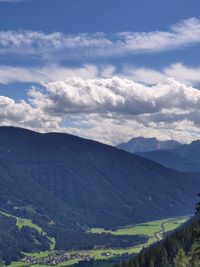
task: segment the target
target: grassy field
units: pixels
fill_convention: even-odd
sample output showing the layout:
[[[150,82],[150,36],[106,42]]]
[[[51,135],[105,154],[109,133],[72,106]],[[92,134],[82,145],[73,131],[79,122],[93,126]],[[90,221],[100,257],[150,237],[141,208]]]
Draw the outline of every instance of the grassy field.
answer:
[[[36,229],[37,231],[41,233],[43,232],[42,228],[35,224],[30,220],[16,217],[17,221],[16,225],[21,229],[24,225],[25,226]]]
[[[104,233],[109,233],[113,235],[145,235],[149,237],[153,236],[154,234],[159,232],[162,231],[162,224],[166,230],[166,231],[170,231],[173,230],[178,227],[187,220],[188,220],[188,217],[180,217],[178,218],[172,218],[161,220],[148,222],[132,226],[129,226],[121,228],[115,231],[102,229],[103,228],[92,228],[87,232],[99,234]]]
[[[24,226],[25,226],[36,229],[37,231],[41,233],[43,232],[42,228],[32,222],[31,220],[20,218],[16,216],[11,215],[7,213],[0,211],[0,215],[1,214],[5,216],[15,218],[17,220],[16,224],[20,229]]]
[[[141,249],[161,239],[162,239],[164,233],[171,231],[175,229],[188,220],[189,216],[184,217],[172,218],[161,220],[148,222],[132,226],[123,227],[115,231],[107,230],[100,228],[93,228],[87,231],[93,233],[99,234],[104,233],[109,233],[113,235],[144,235],[148,236],[148,242],[145,244],[138,245],[134,247],[123,249],[103,249],[83,251],[77,251],[77,253],[82,254],[87,254],[91,256],[95,257],[96,260],[105,260],[113,257],[119,255],[126,253],[132,254],[133,253],[139,253]],[[52,244],[51,251],[49,251],[38,253],[27,254],[25,255],[36,257],[36,258],[47,257],[54,250],[55,246],[55,240],[51,239]],[[66,262],[59,264],[58,267],[71,266],[79,261],[77,259],[73,259]],[[15,262],[8,266],[11,267],[20,267],[27,266],[27,264],[22,262]],[[31,221],[27,220],[23,220],[25,221],[20,221],[21,224],[28,224],[31,228]],[[50,267],[45,265],[31,265],[31,267]],[[102,253],[106,252],[110,252],[110,256],[102,256]],[[67,253],[75,253],[70,251]]]

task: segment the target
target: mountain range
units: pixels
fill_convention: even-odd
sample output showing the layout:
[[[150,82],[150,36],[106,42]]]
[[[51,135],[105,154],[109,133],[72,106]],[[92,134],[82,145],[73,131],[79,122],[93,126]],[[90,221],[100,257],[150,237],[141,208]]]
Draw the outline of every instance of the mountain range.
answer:
[[[117,145],[117,149],[118,148],[131,153],[142,152],[154,151],[161,150],[169,150],[174,149],[181,145],[181,144],[174,140],[160,141],[158,139],[154,138],[149,138],[139,137],[135,137],[137,138],[132,138],[132,139],[125,143],[120,143],[122,144]]]
[[[185,173],[170,169],[140,156],[131,154],[113,147],[67,134],[57,133],[42,134],[23,129],[11,127],[0,127],[0,210],[13,215],[30,219],[45,230],[50,235],[55,237],[57,249],[87,248],[103,244],[106,238],[99,235],[86,234],[87,227],[115,227],[164,218],[192,213],[200,181],[199,175],[195,173]],[[117,240],[109,240],[111,244]],[[127,238],[128,242],[133,242]]]
[[[200,141],[198,140],[193,142],[189,144],[181,144],[173,140],[169,141],[160,141],[154,138],[146,138],[140,137],[138,138],[134,138],[126,143],[121,144],[116,147],[118,148],[127,151],[131,153],[136,154],[159,163],[169,168],[172,168],[180,171],[193,172],[200,172]]]

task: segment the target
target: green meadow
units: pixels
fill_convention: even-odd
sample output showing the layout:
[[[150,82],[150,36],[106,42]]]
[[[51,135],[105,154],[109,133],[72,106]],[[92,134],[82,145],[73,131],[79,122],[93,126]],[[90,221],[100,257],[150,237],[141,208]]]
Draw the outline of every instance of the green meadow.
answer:
[[[77,253],[84,254],[84,253],[89,255],[95,257],[96,260],[104,260],[115,257],[122,254],[127,253],[131,254],[134,253],[139,253],[142,248],[146,247],[155,242],[162,239],[164,233],[174,230],[189,219],[189,215],[185,217],[172,218],[154,221],[147,222],[140,224],[120,228],[115,231],[110,230],[106,230],[102,228],[92,228],[87,231],[89,233],[99,234],[104,233],[109,233],[113,235],[132,235],[130,236],[139,235],[143,235],[148,236],[148,242],[145,244],[138,245],[134,247],[129,248],[109,249],[103,249],[83,251],[77,251]],[[35,257],[37,258],[46,257],[54,251],[55,245],[55,240],[50,238],[51,244],[51,251],[42,252],[38,253],[26,254],[26,255]],[[18,226],[21,227],[24,225],[35,228],[41,232],[42,230],[40,227],[35,225],[29,220],[22,219],[18,218],[17,221]],[[72,259],[62,263],[58,265],[58,267],[71,266],[79,261],[76,259]],[[20,267],[27,266],[27,264],[19,261],[20,262],[14,262],[8,267]],[[33,267],[47,267],[47,265],[40,265],[30,265]],[[110,253],[110,256],[101,256],[105,252]],[[73,252],[68,251],[72,254]]]
[[[32,222],[32,221],[28,219],[20,218],[16,216],[0,211],[0,215],[1,214],[8,217],[12,217],[16,219],[16,224],[19,228],[20,229],[23,227],[28,227],[33,228],[39,232],[40,233],[44,235],[46,235],[49,240],[50,244],[50,251],[41,252],[37,253],[24,253],[24,255],[31,256],[39,258],[46,257],[48,256],[50,252],[55,250],[55,247],[56,243],[55,238],[48,236],[46,232],[40,227]],[[27,264],[24,263],[19,261],[20,262],[14,262],[9,266],[16,267],[22,267]]]
[[[136,225],[124,227],[120,228],[115,231],[110,230],[106,230],[102,228],[92,228],[87,232],[98,234],[105,233],[109,233],[113,235],[145,235],[149,237],[151,237],[160,232],[163,230],[162,226],[164,227],[165,231],[166,232],[171,231],[175,229],[188,220],[188,216],[186,217],[182,217],[165,219],[156,221],[152,221]]]

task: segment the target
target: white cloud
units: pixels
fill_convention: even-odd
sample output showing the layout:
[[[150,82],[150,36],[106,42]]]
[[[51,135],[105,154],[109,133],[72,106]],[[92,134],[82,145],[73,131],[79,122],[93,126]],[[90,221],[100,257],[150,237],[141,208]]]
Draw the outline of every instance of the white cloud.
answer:
[[[34,108],[28,103],[24,101],[16,102],[12,99],[7,97],[1,96],[0,97],[0,117],[1,125],[6,125],[19,126],[33,129],[46,131],[50,130],[50,131],[56,128],[60,120],[59,118],[53,118],[47,114],[44,114],[44,112],[38,108]]]
[[[120,75],[123,76],[127,77],[130,79],[134,80],[134,81],[146,84],[151,85],[164,82],[169,78],[173,78],[188,85],[195,85],[199,83],[200,83],[200,66],[194,67],[187,66],[179,62],[166,67],[162,70],[157,70],[149,68],[141,67],[125,66],[124,67]]]
[[[171,73],[172,75],[170,76],[166,75],[166,73],[152,69],[143,67],[134,67],[130,65],[126,66],[125,65],[121,73],[121,76],[127,77],[132,80],[138,82],[146,84],[151,85],[163,82],[168,78],[173,77],[174,79],[174,74],[176,73]],[[183,80],[183,77],[182,78]]]
[[[73,35],[66,35],[60,32],[55,32],[48,34],[43,32],[23,31],[0,31],[0,54],[6,54],[10,53],[17,54],[24,54],[42,56],[46,58],[57,57],[61,56],[65,58],[72,58],[76,57],[80,59],[82,57],[117,56],[125,54],[148,53],[155,53],[187,46],[198,43],[200,42],[200,20],[196,18],[191,18],[172,26],[169,31],[136,32],[102,33],[92,33],[94,34],[85,33]]]
[[[117,69],[114,65],[85,65],[78,67],[67,67],[56,65],[48,65],[41,67],[31,67],[27,68],[6,66],[0,66],[0,84],[8,84],[14,82],[20,82],[37,83],[53,81],[62,81],[68,78],[73,77],[79,77],[84,79],[105,78],[110,78],[114,76],[124,77],[137,82],[148,85],[152,85],[160,83],[164,83],[168,78],[173,78],[176,80],[188,85],[195,85],[200,83],[200,66],[194,67],[187,66],[181,63],[175,63],[168,66],[161,70],[157,70],[143,67],[136,67],[129,65],[124,66],[122,70]]]
[[[69,78],[64,81],[48,82],[43,83],[41,88],[34,88],[29,91],[29,100],[25,101],[17,102],[12,99],[2,96],[0,98],[0,115],[1,125],[11,125],[20,126],[42,131],[61,131],[68,132],[108,143],[117,143],[129,138],[140,135],[145,136],[155,136],[161,139],[175,139],[184,142],[200,138],[200,91],[194,87],[186,85],[171,79],[164,83],[152,86],[146,86],[142,84],[136,83],[131,80],[117,77],[106,79],[103,78],[85,79],[75,78]]]
[[[188,112],[197,111],[200,107],[200,91],[190,86],[185,85],[170,78],[166,83],[153,86],[146,86],[132,81],[132,80],[116,77],[105,79],[84,79],[73,77],[75,78],[69,78],[64,81],[49,82],[43,83],[43,90],[33,89],[29,91],[29,95],[31,98],[34,105],[48,112],[59,114],[91,114],[96,113],[100,114],[109,113],[132,116],[139,115],[144,115],[148,114],[153,115],[158,113],[163,116],[162,111],[168,117],[173,115],[178,116],[188,116]]]
[[[88,119],[88,124],[92,125],[92,127],[84,128],[78,127],[74,127],[62,128],[61,131],[64,131],[87,138],[99,140],[99,141],[110,144],[118,144],[122,142],[127,141],[134,137],[143,136],[148,138],[155,137],[160,140],[176,140],[183,143],[189,143],[194,140],[200,139],[200,132],[199,128],[194,125],[189,121],[186,120],[181,122],[171,123],[152,123],[146,126],[142,123],[137,122],[134,118],[125,118],[121,120],[114,119],[108,118],[103,118],[98,115],[94,115]]]
[[[174,64],[164,70],[164,74],[167,76],[173,77],[178,80],[181,81],[182,81],[188,84],[192,84],[199,83],[200,81],[200,67],[188,67],[180,63],[176,63],[178,64]]]
[[[31,67],[27,68],[17,67],[4,66],[0,66],[0,83],[4,84],[8,84],[14,82],[29,83],[33,82],[35,83],[39,83],[42,81],[46,82],[49,81],[63,80],[69,77],[75,76],[87,79],[88,78],[94,78],[98,76],[104,76],[104,71],[106,75],[107,69],[110,73],[111,67],[109,66],[105,66],[99,67],[92,65],[85,65],[81,67],[77,68],[73,68],[63,67],[56,65],[46,65],[48,66],[40,67]]]

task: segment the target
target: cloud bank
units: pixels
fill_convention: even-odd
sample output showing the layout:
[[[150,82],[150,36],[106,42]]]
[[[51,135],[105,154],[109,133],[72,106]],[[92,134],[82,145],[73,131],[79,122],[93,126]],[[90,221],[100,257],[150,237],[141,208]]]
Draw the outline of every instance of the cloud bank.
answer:
[[[89,58],[98,57],[110,57],[119,56],[127,54],[152,53],[156,53],[188,46],[195,44],[200,43],[200,20],[196,18],[190,18],[172,26],[169,31],[136,32],[101,33],[95,33],[91,34],[87,33],[83,33],[74,35],[66,35],[60,32],[55,32],[47,34],[43,32],[28,31],[24,30],[20,31],[0,31],[0,54],[26,54],[38,56],[42,56],[46,59],[49,59],[61,56],[67,58],[73,58],[75,57],[80,58],[85,57]]]
[[[40,87],[31,89],[28,94],[29,99],[27,101],[15,102],[13,99],[1,96],[0,99],[0,111],[1,125],[12,125],[24,127],[42,131],[64,131],[108,143],[117,143],[135,136],[156,136],[161,139],[175,139],[184,142],[200,138],[200,91],[194,87],[186,85],[173,79],[168,79],[167,82],[149,86],[134,82],[132,80],[118,77],[106,78],[83,79],[74,77],[75,78],[69,78],[64,81],[44,82]]]
[[[52,81],[62,81],[68,78],[73,77],[79,77],[83,79],[106,78],[110,78],[114,76],[124,77],[137,82],[148,85],[154,85],[159,83],[163,83],[169,78],[173,78],[185,84],[190,85],[195,85],[200,83],[200,66],[193,67],[187,66],[179,62],[177,62],[168,66],[161,70],[159,70],[143,67],[139,67],[128,65],[126,65],[119,69],[113,65],[96,65],[88,64],[77,67],[68,67],[62,66],[55,64],[46,65],[41,67],[32,67],[26,68],[22,67],[0,66],[0,84],[7,84],[15,82],[20,83],[38,83]]]

